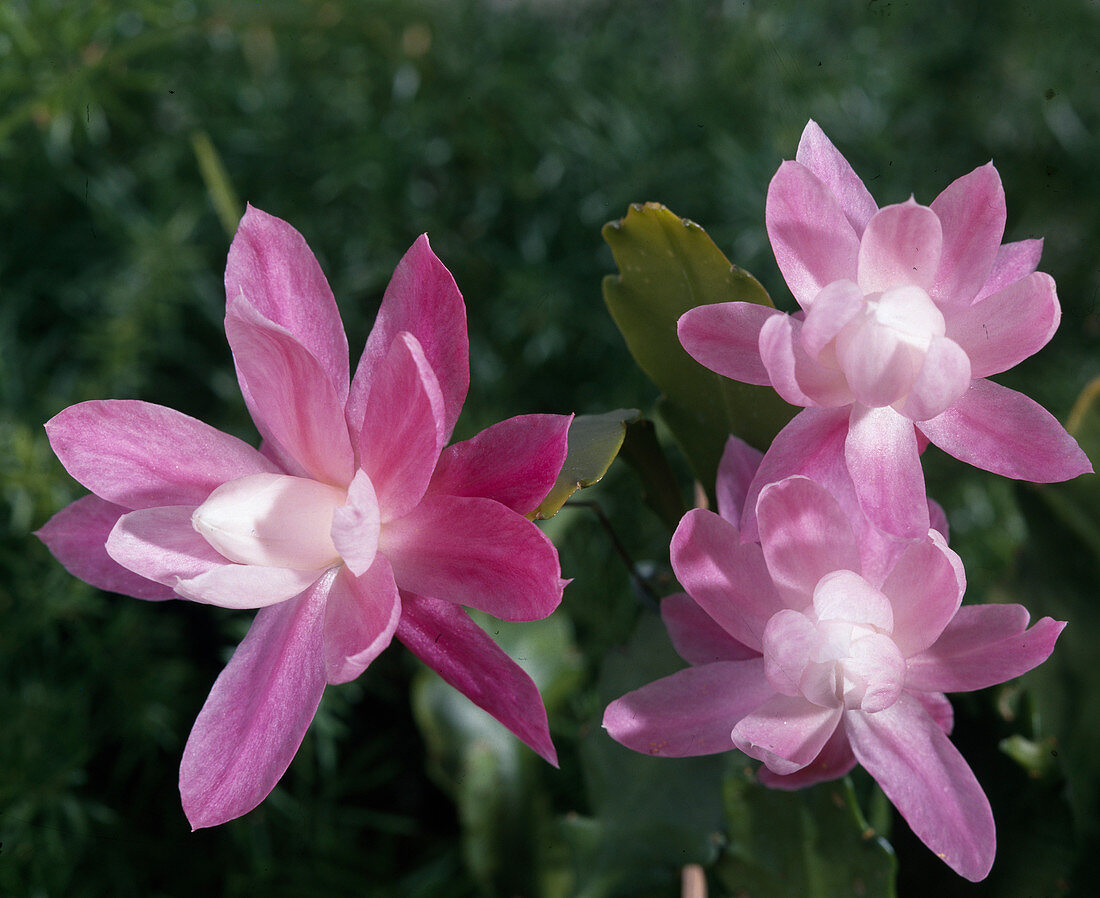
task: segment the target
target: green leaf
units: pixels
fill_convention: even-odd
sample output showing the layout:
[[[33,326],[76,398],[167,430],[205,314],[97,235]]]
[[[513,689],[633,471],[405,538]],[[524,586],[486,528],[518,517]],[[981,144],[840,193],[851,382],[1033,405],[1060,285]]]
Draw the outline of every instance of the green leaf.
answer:
[[[791,793],[764,787],[747,769],[729,774],[723,787],[730,842],[716,868],[718,878],[732,893],[760,898],[786,898],[795,894],[803,898],[832,898],[840,895],[893,896],[896,862],[891,847],[869,827],[857,803],[849,777]]]
[[[640,418],[640,412],[635,409],[621,409],[597,415],[579,415],[574,418],[568,431],[568,453],[555,484],[533,515],[536,520],[548,519],[556,514],[573,493],[596,483],[604,476],[623,444],[628,425]]]
[[[706,485],[713,484],[719,460],[728,435],[733,432],[758,448],[765,448],[794,412],[768,387],[748,385],[729,380],[699,365],[680,345],[675,325],[682,314],[693,307],[720,302],[743,301],[772,306],[765,289],[748,273],[730,263],[701,227],[658,204],[632,205],[624,219],[605,225],[602,233],[614,256],[620,274],[604,277],[603,290],[607,306],[637,363],[664,394],[658,408],[685,452],[697,478]]]

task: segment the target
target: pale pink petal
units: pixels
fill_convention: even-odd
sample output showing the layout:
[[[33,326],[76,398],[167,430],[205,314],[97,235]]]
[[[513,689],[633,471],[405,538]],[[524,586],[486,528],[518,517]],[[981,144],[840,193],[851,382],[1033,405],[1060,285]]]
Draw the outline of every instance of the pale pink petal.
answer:
[[[344,683],[355,679],[389,645],[398,625],[402,607],[390,566],[384,557],[377,556],[372,566],[362,576],[355,576],[345,567],[334,568],[325,573],[317,587],[327,594],[324,629],[324,655],[327,683],[332,684]]]
[[[829,368],[816,361],[805,350],[802,337],[803,322],[789,316],[778,315],[768,320],[760,332],[760,355],[767,370],[772,385],[781,398],[793,405],[834,407],[850,404],[853,400],[853,394],[842,372],[835,368]]]
[[[990,275],[1001,244],[1006,218],[1005,195],[999,175],[991,162],[952,182],[930,205],[943,227],[943,252],[930,294],[943,307],[968,305],[982,289]]]
[[[716,514],[702,509],[693,509],[683,517],[671,541],[671,563],[679,581],[699,606],[736,640],[759,651],[764,629],[770,616],[783,607],[772,584],[759,544],[741,542],[737,529]]]
[[[840,280],[827,285],[817,296],[803,323],[800,340],[807,354],[816,361],[836,367],[835,352],[822,359],[821,354],[847,324],[859,316],[867,307],[864,293],[854,281]]]
[[[877,210],[877,205],[861,179],[856,174],[848,162],[814,121],[810,120],[805,127],[800,139],[795,159],[819,178],[837,199],[852,227],[861,236],[868,222]]]
[[[776,774],[788,775],[810,764],[820,753],[836,729],[842,714],[842,707],[821,707],[799,696],[776,695],[742,718],[734,727],[732,735],[736,747],[749,756],[761,761]]]
[[[926,539],[912,544],[903,552],[882,586],[882,591],[890,600],[893,610],[892,639],[907,658],[917,654],[933,644],[959,609],[966,584],[965,574],[961,560],[948,546],[940,533],[931,529]]]
[[[237,609],[260,608],[284,602],[302,593],[318,580],[325,571],[304,571],[255,565],[227,564],[187,579],[182,579],[174,586],[178,595],[196,602]]]
[[[921,654],[909,660],[908,688],[926,691],[970,691],[997,684],[1021,675],[1046,660],[1065,624],[1045,616],[1028,629],[1029,614],[1021,605],[964,605],[935,643]]]
[[[835,621],[868,624],[885,633],[890,633],[895,627],[893,608],[889,599],[884,593],[874,587],[858,574],[850,570],[838,570],[825,574],[818,583],[813,593],[813,608],[818,622]]]
[[[727,440],[719,465],[716,480],[716,490],[718,511],[721,516],[734,526],[738,526],[749,487],[763,457],[763,453],[732,434]]]
[[[468,342],[465,305],[452,275],[432,251],[426,235],[421,235],[400,261],[387,287],[375,322],[352,382],[346,411],[349,430],[356,439],[361,431],[363,414],[376,372],[399,332],[407,331],[417,339],[438,381],[444,403],[444,443],[449,438],[465,398],[469,383]]]
[[[171,588],[141,576],[120,565],[107,554],[105,542],[118,520],[128,510],[89,494],[72,503],[51,517],[35,534],[69,573],[100,589],[148,600],[164,600],[176,597]]]
[[[402,601],[402,613],[396,637],[426,665],[436,671],[443,679],[492,716],[550,764],[557,766],[557,757],[549,732],[546,712],[536,684],[460,607],[450,602],[404,593]]]
[[[919,428],[934,444],[959,460],[1003,476],[1040,483],[1065,481],[1093,470],[1086,455],[1058,421],[1037,403],[1022,394],[985,379],[973,380],[967,393],[950,408],[939,416],[919,423]]]
[[[214,826],[243,815],[258,805],[270,792],[290,764],[313,717],[324,689],[323,634],[325,590],[316,587],[295,600],[259,610],[246,636],[215,683],[193,727],[185,749],[180,770],[180,790],[185,813],[193,829]]]
[[[949,542],[950,538],[948,521],[946,513],[941,505],[933,499],[928,500],[930,524],[931,529],[938,531],[943,537],[945,542]],[[923,437],[923,433],[918,436]]]
[[[845,679],[855,683],[846,684],[844,697],[846,706],[854,707],[857,700],[860,709],[869,713],[876,713],[892,706],[898,699],[904,687],[906,671],[905,659],[895,642],[886,634],[872,633],[851,641],[851,655],[844,662]]]
[[[769,376],[760,359],[759,342],[760,330],[769,318],[783,314],[769,306],[746,302],[726,302],[699,306],[684,313],[678,321],[677,330],[680,342],[689,355],[705,367],[728,378],[749,384],[766,385],[770,383]]]
[[[731,750],[735,747],[730,734],[738,721],[766,701],[773,693],[764,676],[762,659],[717,662],[689,668],[650,683],[610,703],[605,711],[603,725],[611,737],[632,750],[654,756],[677,757],[704,755]]]
[[[536,525],[497,502],[489,499],[432,495],[427,497],[408,515],[384,526],[379,548],[392,564],[397,585],[403,590],[459,603],[507,620],[535,620],[549,615],[560,602],[564,585],[555,547]]]
[[[991,810],[987,799],[970,768],[939,726],[916,700],[904,693],[893,706],[873,714],[856,711],[845,714],[845,724],[852,749],[858,761],[873,777],[919,838],[954,870],[971,881],[979,881],[989,873],[995,855],[995,828]]]
[[[971,360],[963,349],[952,338],[933,336],[925,355],[923,363],[906,397],[892,407],[902,415],[914,421],[922,421],[940,414],[960,398],[969,388],[972,378]]]
[[[362,430],[359,435],[360,467],[370,478],[376,493],[383,523],[402,516],[413,508],[425,493],[447,434],[443,400],[437,380],[415,337],[406,331],[397,335],[385,360],[374,368],[371,391],[364,410]]]
[[[193,527],[192,518],[195,508],[191,506],[167,506],[157,508],[141,509],[122,515],[108,535],[105,546],[106,553],[119,564],[136,574],[174,589],[182,579],[190,579],[223,566],[229,563]]]
[[[687,593],[676,593],[662,599],[660,608],[662,618],[674,648],[683,659],[694,665],[700,665],[720,661],[743,660],[758,657],[760,653],[736,640],[708,614]]]
[[[856,280],[859,238],[831,190],[807,168],[799,163],[787,161],[782,163],[769,186],[766,202],[766,226],[777,263],[794,297],[804,309],[809,309],[817,294],[828,284],[841,279]]]
[[[233,352],[239,382],[250,412],[261,434],[287,466],[289,473],[341,486],[350,482],[354,471],[354,461],[340,397],[318,360],[283,327],[265,318],[240,295],[230,300],[225,321],[226,334]]]
[[[381,520],[378,500],[371,482],[367,474],[360,469],[356,474],[348,488],[346,504],[336,509],[332,516],[331,537],[334,546],[353,575],[358,576],[364,574],[375,561],[381,529]]]
[[[810,606],[816,585],[826,574],[838,570],[860,571],[860,558],[855,536],[848,518],[835,499],[823,486],[805,477],[793,476],[767,486],[761,492],[757,507],[757,522],[767,568],[783,602],[789,607],[800,611]]]
[[[817,626],[806,615],[791,609],[784,609],[775,614],[768,620],[764,636],[764,653],[765,675],[769,683],[777,693],[787,696],[798,696],[804,672],[811,661],[820,640]]]
[[[924,481],[913,423],[890,408],[869,408],[857,405],[853,407],[848,435],[845,444],[845,458],[863,511],[875,526],[892,535],[904,538],[921,538],[929,531],[929,520]]]
[[[242,294],[261,315],[284,328],[316,358],[330,380],[341,403],[346,399],[349,381],[349,361],[348,344],[337,306],[324,274],[302,235],[286,222],[248,205],[230,248],[225,273],[225,287],[228,302]]]
[[[946,695],[941,692],[910,691],[909,695],[920,703],[927,713],[946,734],[950,735],[953,729],[954,719],[954,710]],[[906,687],[910,686],[907,679]]]
[[[62,411],[45,425],[52,449],[72,476],[95,494],[108,501],[131,509],[165,505],[200,504],[211,491],[228,480],[255,473],[279,470],[251,446],[200,421],[169,408],[133,400],[85,401]]]
[[[985,377],[1010,369],[1045,346],[1056,330],[1060,321],[1060,307],[1053,279],[1047,274],[1035,272],[1015,282],[1001,290],[947,317],[947,334],[967,352],[974,377]]]
[[[488,427],[471,439],[447,447],[441,454],[428,488],[429,493],[494,499],[524,516],[533,512],[547,495],[554,484],[568,453],[568,435],[572,415],[533,414],[510,418]]]
[[[759,780],[768,787],[788,791],[804,788],[822,782],[831,781],[847,774],[856,764],[856,760],[851,750],[843,727],[838,725],[815,759],[804,767],[792,773],[785,775],[776,774],[766,766],[761,766],[757,772]]]
[[[869,222],[860,243],[857,281],[864,294],[880,293],[898,286],[916,285],[927,291],[931,287],[939,265],[943,241],[940,222],[933,210],[910,199],[905,203],[886,206],[879,210]]]
[[[756,509],[760,491],[768,484],[796,474],[807,476],[825,487],[849,514],[849,520],[856,516],[858,506],[844,456],[844,442],[847,435],[850,413],[848,408],[826,409],[808,408],[797,414],[778,434],[765,454],[750,485],[743,508],[740,525],[742,540],[758,541],[758,533]]]
[[[1029,239],[1003,244],[999,248],[990,274],[974,301],[978,302],[1023,278],[1035,271],[1039,263],[1043,247],[1043,239]]]

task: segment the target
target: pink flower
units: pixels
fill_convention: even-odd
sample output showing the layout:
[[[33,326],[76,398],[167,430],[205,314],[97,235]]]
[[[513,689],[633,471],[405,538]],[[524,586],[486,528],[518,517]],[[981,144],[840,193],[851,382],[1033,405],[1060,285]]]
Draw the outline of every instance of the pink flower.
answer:
[[[890,566],[874,573],[861,560],[862,547],[850,520],[832,496],[816,482],[796,475],[763,488],[756,511],[761,543],[741,541],[736,512],[727,501],[720,515],[696,509],[684,517],[672,540],[672,566],[688,594],[666,598],[661,610],[676,648],[693,666],[622,696],[607,707],[603,723],[613,738],[638,752],[676,757],[738,749],[763,762],[759,776],[769,786],[790,790],[841,776],[859,762],[868,770],[924,843],[966,879],[984,879],[994,861],[995,831],[989,803],[968,765],[948,739],[954,716],[944,692],[978,690],[1021,674],[1047,659],[1064,624],[1045,617],[1028,629],[1028,612],[1019,605],[960,605],[965,583],[961,562],[936,529],[920,539],[901,542]],[[726,496],[745,497],[754,461],[732,440],[719,474]]]
[[[721,303],[692,309],[679,320],[680,342],[698,362],[728,377],[749,383],[770,384],[790,404],[834,412],[815,421],[847,419],[849,428],[842,450],[864,512],[880,527],[898,535],[918,536],[928,528],[918,454],[928,440],[961,460],[1005,476],[1038,482],[1062,481],[1092,470],[1087,458],[1059,423],[1031,399],[985,379],[1010,368],[1045,346],[1058,326],[1060,310],[1052,278],[1036,270],[1042,246],[1041,239],[1001,244],[1006,218],[1004,192],[992,162],[953,182],[927,207],[912,200],[879,209],[864,185],[814,121],[805,127],[794,161],[783,162],[769,186],[766,209],[767,229],[780,270],[803,311],[793,317],[750,303]],[[766,462],[760,485],[797,471],[778,471]]]
[[[464,400],[469,380],[465,306],[453,279],[421,236],[394,272],[354,378],[350,378],[347,341],[332,293],[303,237],[286,223],[249,206],[230,250],[226,273],[226,329],[244,398],[264,442],[260,450],[171,409],[136,401],[93,401],[69,407],[46,424],[52,447],[69,472],[92,492],[53,517],[37,534],[72,573],[95,586],[146,599],[183,598],[230,608],[259,608],[251,629],[214,685],[186,745],[179,779],[184,808],[193,828],[215,825],[249,812],[272,790],[294,756],[327,685],[353,680],[397,636],[421,659],[553,764],[557,762],[540,696],[533,682],[461,609],[463,604],[508,620],[542,619],[559,604],[564,586],[555,547],[525,515],[533,511],[553,484],[565,457],[568,416],[517,416],[444,450]]]

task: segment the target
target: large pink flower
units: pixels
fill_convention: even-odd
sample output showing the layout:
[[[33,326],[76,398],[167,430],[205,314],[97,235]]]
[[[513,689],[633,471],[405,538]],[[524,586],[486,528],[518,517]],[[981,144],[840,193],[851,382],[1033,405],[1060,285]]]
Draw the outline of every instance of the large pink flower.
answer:
[[[260,450],[172,409],[136,401],[90,401],[65,409],[46,424],[51,446],[70,473],[93,493],[55,515],[37,534],[72,573],[99,587],[147,599],[181,598],[232,608],[259,608],[251,628],[211,691],[187,742],[179,777],[184,809],[194,829],[221,823],[250,811],[272,790],[295,754],[326,686],[356,678],[396,635],[424,661],[548,760],[557,763],[541,699],[532,681],[464,612],[462,604],[511,621],[544,618],[560,603],[563,586],[556,549],[527,517],[550,489],[565,458],[569,417],[549,415],[515,417],[445,449],[469,386],[465,305],[452,277],[421,236],[396,268],[354,377],[349,379],[348,347],[336,303],[318,264],[301,235],[286,223],[249,206],[230,250],[226,273],[226,329],[244,398],[264,442]]]
[[[902,542],[886,570],[871,570],[860,560],[863,549],[848,515],[822,485],[798,475],[764,487],[756,504],[760,543],[741,541],[735,502],[720,506],[721,515],[698,509],[685,516],[672,540],[672,564],[687,593],[666,599],[661,610],[676,648],[693,666],[622,696],[607,708],[603,723],[613,738],[638,752],[676,757],[738,749],[763,762],[759,776],[770,787],[793,789],[841,776],[860,763],[867,769],[925,844],[968,880],[984,879],[994,861],[995,831],[989,803],[968,765],[948,738],[954,715],[944,692],[980,689],[1024,673],[1048,657],[1064,624],[1045,617],[1028,629],[1028,613],[1021,605],[960,605],[965,584],[961,563],[936,529],[922,539]],[[720,495],[745,497],[754,460],[735,442],[723,460]]]
[[[879,209],[865,186],[814,121],[805,127],[794,161],[783,162],[769,186],[766,208],[767,228],[777,262],[802,312],[791,317],[750,303],[721,303],[692,309],[679,320],[679,336],[685,348],[699,362],[721,374],[748,383],[771,384],[786,401],[798,406],[833,410],[851,423],[842,449],[862,507],[875,524],[895,534],[913,536],[927,530],[918,452],[927,439],[961,460],[1005,476],[1038,482],[1062,481],[1092,470],[1087,458],[1058,422],[1028,397],[985,379],[1008,369],[1045,346],[1058,326],[1060,310],[1052,278],[1036,270],[1042,245],[1039,239],[1001,245],[1006,217],[1004,191],[992,162],[953,182],[927,207],[912,200]],[[765,478],[789,475],[766,464]]]

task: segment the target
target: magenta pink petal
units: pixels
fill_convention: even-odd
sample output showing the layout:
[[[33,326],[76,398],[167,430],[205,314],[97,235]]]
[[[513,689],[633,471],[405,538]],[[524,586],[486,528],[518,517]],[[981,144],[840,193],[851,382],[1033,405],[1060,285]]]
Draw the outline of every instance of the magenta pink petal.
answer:
[[[362,576],[355,576],[345,567],[334,568],[324,574],[317,588],[327,593],[324,629],[324,655],[327,683],[332,684],[344,683],[355,679],[389,644],[396,630],[401,613],[401,603],[390,566],[384,557],[377,556],[372,566]]]
[[[362,430],[359,435],[360,467],[370,478],[376,493],[382,521],[386,522],[409,512],[420,500],[427,488],[446,437],[443,397],[434,373],[414,336],[406,331],[396,336],[387,356],[374,370],[371,391],[364,410]]]
[[[801,307],[808,310],[819,291],[834,280],[856,280],[859,238],[831,190],[807,168],[797,162],[782,162],[769,186],[766,203],[766,226],[776,260],[789,288]]]
[[[882,586],[882,592],[890,599],[894,617],[892,639],[907,658],[923,651],[935,642],[959,608],[967,584],[961,559],[949,548],[941,534],[931,529],[925,540],[911,543],[901,555]]]
[[[182,579],[190,579],[219,568],[229,563],[192,527],[192,518],[195,508],[191,506],[168,506],[135,510],[120,517],[106,539],[105,550],[114,561],[136,574],[174,589]]]
[[[930,525],[922,471],[913,423],[890,408],[869,408],[857,405],[853,407],[848,435],[845,444],[845,458],[863,511],[875,526],[892,535],[904,538],[920,538],[927,534]]]
[[[262,436],[287,464],[289,473],[345,487],[354,473],[354,461],[340,397],[318,360],[285,328],[266,319],[241,296],[230,300],[225,322],[226,334],[233,352],[240,386],[250,412]]]
[[[920,703],[928,714],[947,735],[951,734],[954,722],[954,711],[946,695],[940,692],[909,691],[909,695]]]
[[[857,760],[875,779],[921,841],[954,870],[971,881],[979,881],[987,876],[995,855],[995,827],[989,803],[969,766],[938,725],[915,699],[903,693],[897,703],[882,711],[872,714],[854,711],[844,715],[850,743]]]
[[[766,766],[761,766],[757,772],[759,780],[768,787],[786,791],[792,791],[820,783],[833,780],[845,775],[857,764],[848,742],[844,727],[838,725],[815,759],[803,768],[786,775],[776,774]]]
[[[1040,483],[1064,481],[1092,471],[1092,466],[1085,454],[1057,420],[1038,404],[1022,394],[985,379],[976,379],[963,397],[941,415],[919,423],[919,428],[934,444],[959,460],[1003,476]]]
[[[912,421],[922,421],[936,416],[948,408],[966,392],[972,380],[971,361],[964,350],[951,338],[934,336],[931,340],[920,369],[905,398],[892,406],[902,415]]]
[[[877,205],[861,179],[856,174],[848,162],[814,121],[810,120],[805,127],[800,139],[795,159],[819,178],[836,198],[857,235],[862,235],[869,221],[877,210]]]
[[[566,581],[561,580],[557,550],[536,525],[499,503],[489,499],[432,495],[425,498],[409,515],[384,525],[379,549],[391,562],[399,589],[475,607],[505,620],[535,620],[549,615],[559,604]]]
[[[869,222],[860,242],[858,269],[858,283],[864,294],[880,293],[898,286],[915,285],[927,291],[931,287],[939,265],[943,242],[940,221],[932,210],[911,200],[904,203],[887,206],[879,210]]]
[[[770,306],[746,302],[729,302],[704,305],[691,309],[681,316],[677,325],[679,340],[688,354],[703,366],[733,380],[756,385],[770,385],[769,375],[760,359],[759,335],[764,323],[772,317],[783,315]]]
[[[727,440],[719,465],[716,481],[716,490],[718,511],[721,516],[734,526],[738,527],[749,487],[763,457],[763,453],[732,434]]]
[[[853,394],[841,370],[827,367],[812,358],[804,348],[802,334],[804,323],[793,317],[778,315],[766,322],[760,333],[760,355],[767,370],[772,385],[781,398],[792,405],[836,407],[850,404],[853,400]]]
[[[973,377],[986,377],[1009,369],[1035,353],[1049,342],[1060,322],[1060,307],[1053,279],[1044,273],[1034,272],[991,295],[947,317],[947,335],[965,350],[969,358]]]
[[[749,756],[761,761],[776,774],[787,775],[799,770],[814,761],[832,736],[841,718],[842,707],[821,707],[800,696],[775,695],[740,720],[733,729],[732,737],[737,748]]]
[[[192,601],[237,609],[260,608],[284,602],[299,595],[320,579],[324,571],[305,571],[257,565],[226,564],[188,579],[181,579],[175,586],[177,594]]]
[[[248,205],[230,248],[225,275],[227,302],[241,294],[265,318],[281,326],[316,358],[330,380],[341,403],[346,399],[349,381],[349,357],[347,340],[334,297],[317,261],[302,235],[286,222]]]
[[[198,717],[185,747],[180,772],[180,789],[184,810],[193,829],[218,825],[249,812],[267,796],[290,764],[314,715],[326,684],[323,657],[323,627],[326,592],[320,585],[296,599],[259,611],[248,633],[217,680]]]
[[[631,749],[645,754],[666,757],[696,756],[728,751],[735,748],[731,732],[739,720],[766,701],[773,693],[764,676],[762,658],[719,662],[688,668],[643,686],[610,703],[605,711],[603,725],[612,738]]]
[[[92,495],[77,500],[55,514],[35,534],[71,574],[100,589],[147,600],[166,600],[176,597],[171,588],[139,575],[120,565],[108,555],[105,546],[107,538],[119,519],[128,510]]]
[[[1035,271],[1039,263],[1043,247],[1043,239],[1029,239],[1003,244],[999,248],[990,274],[974,301],[978,302],[1023,278]]]
[[[720,661],[743,660],[758,657],[760,653],[736,640],[686,593],[675,593],[661,600],[661,615],[671,641],[678,654],[694,666]]]
[[[970,305],[990,276],[1001,244],[1006,218],[1005,196],[999,175],[991,162],[952,182],[930,205],[942,225],[943,250],[938,271],[930,293],[942,308],[952,305],[959,307]]]
[[[757,520],[763,553],[771,577],[785,605],[797,611],[805,610],[811,603],[815,587],[824,575],[837,570],[860,571],[860,558],[855,536],[848,518],[835,499],[823,486],[805,477],[796,476],[768,485],[761,491],[757,506]]]
[[[533,512],[547,495],[554,484],[567,455],[569,427],[573,416],[545,414],[534,414],[510,418],[489,427],[470,439],[447,447],[440,456],[428,489],[430,493],[494,499],[524,516]]]
[[[137,400],[109,400],[78,403],[62,411],[45,425],[53,451],[72,476],[99,497],[130,509],[168,505],[201,504],[211,491],[226,481],[253,473],[273,472],[278,469],[251,446],[202,422],[171,409]]]
[[[796,474],[805,475],[823,485],[848,513],[849,518],[858,517],[858,506],[844,456],[844,442],[848,429],[850,412],[848,408],[826,409],[808,408],[797,414],[776,437],[761,461],[747,493],[740,523],[742,540],[758,540],[756,507],[760,491],[768,484]]]
[[[388,353],[395,338],[402,330],[411,333],[418,341],[430,366],[436,375],[444,401],[444,443],[449,439],[466,395],[469,383],[468,342],[465,305],[452,275],[432,251],[426,235],[421,235],[399,262],[390,281],[352,382],[347,405],[347,420],[349,429],[355,439],[359,436],[364,411],[377,368]]]
[[[759,544],[741,542],[737,529],[716,514],[702,509],[693,509],[683,517],[671,540],[671,563],[678,579],[697,604],[734,639],[758,651],[768,619],[783,606],[772,584]]]
[[[1048,658],[1065,624],[1045,616],[1028,629],[1029,613],[1020,605],[969,605],[962,607],[937,641],[923,653],[910,659],[907,687],[925,691],[971,691],[1000,683],[1027,672]]]
[[[461,608],[450,602],[404,593],[402,612],[396,636],[414,654],[448,683],[497,720],[551,765],[557,766],[557,756],[549,732],[546,712],[536,684]]]

